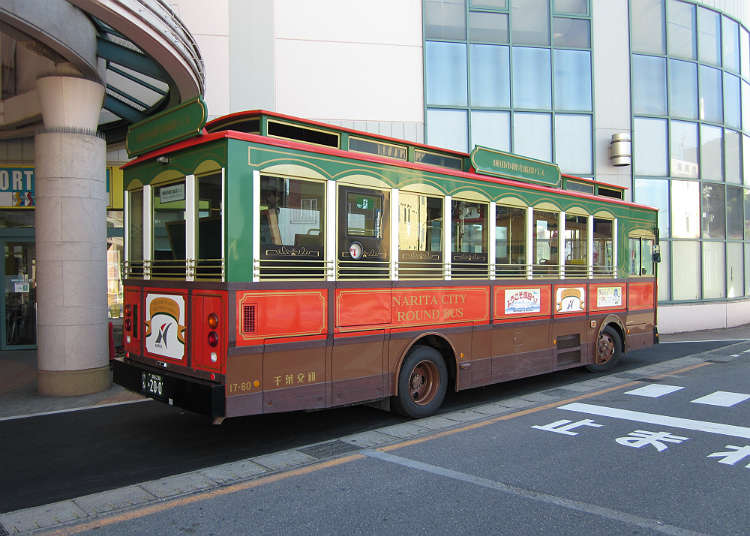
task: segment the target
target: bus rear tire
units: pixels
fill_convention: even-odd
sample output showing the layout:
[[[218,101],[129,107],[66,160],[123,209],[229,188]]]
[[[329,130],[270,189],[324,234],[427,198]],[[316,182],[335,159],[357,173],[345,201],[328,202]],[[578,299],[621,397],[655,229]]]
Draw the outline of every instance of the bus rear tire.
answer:
[[[445,362],[441,354],[434,348],[420,345],[413,348],[407,356],[400,370],[398,382],[398,394],[393,400],[392,404],[394,411],[404,416],[412,418],[421,418],[433,415],[442,404],[447,390],[448,374]]]
[[[622,355],[622,342],[619,333],[610,326],[606,326],[600,333],[596,341],[594,351],[594,363],[586,366],[587,370],[594,372],[600,372],[612,369],[619,361]]]

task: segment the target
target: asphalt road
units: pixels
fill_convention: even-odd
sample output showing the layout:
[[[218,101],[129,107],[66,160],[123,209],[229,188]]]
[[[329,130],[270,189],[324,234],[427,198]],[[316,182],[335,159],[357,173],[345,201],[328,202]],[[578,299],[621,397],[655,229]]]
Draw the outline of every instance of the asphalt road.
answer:
[[[402,422],[402,418],[369,407],[353,407],[309,413],[298,413],[229,419],[220,427],[211,427],[204,418],[153,401],[128,405],[0,422],[5,469],[0,472],[0,512],[6,512],[120,487],[227,462],[274,452]],[[486,402],[559,387],[596,376],[582,370],[570,370],[449,395],[443,410],[450,411]],[[611,374],[719,347],[729,343],[704,342],[661,345],[631,353]],[[401,486],[401,477],[391,481],[387,474],[377,478],[381,486],[398,486],[398,489],[381,490],[385,497],[391,494],[408,496],[423,493],[409,485]],[[513,431],[512,443],[503,446],[503,450],[525,456],[537,450],[534,442],[523,444],[522,436]],[[484,495],[487,491],[471,486],[466,497],[467,516],[473,520],[467,527],[483,517],[471,513],[480,504],[472,494]],[[611,464],[609,451],[596,447],[600,452],[586,458],[602,472]],[[398,464],[369,458],[362,464],[387,467],[387,471],[403,474]],[[558,434],[530,429],[525,432],[550,443]],[[432,487],[432,475],[419,473],[415,486]],[[551,454],[539,457],[555,464],[560,445],[555,445]],[[596,519],[591,526],[593,532],[601,521]],[[455,486],[440,479],[440,486]],[[340,489],[338,495],[347,496],[347,489]],[[514,497],[522,506],[527,499]],[[352,471],[351,467],[340,467],[341,472]],[[457,465],[459,471],[473,468]],[[371,470],[364,466],[364,475]],[[577,415],[568,418],[585,418]]]

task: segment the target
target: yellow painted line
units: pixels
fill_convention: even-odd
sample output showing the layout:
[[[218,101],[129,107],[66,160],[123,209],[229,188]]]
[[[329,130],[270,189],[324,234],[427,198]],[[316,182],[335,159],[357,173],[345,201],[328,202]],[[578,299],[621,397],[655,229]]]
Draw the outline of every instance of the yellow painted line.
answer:
[[[78,525],[63,528],[45,533],[46,536],[66,536],[88,531],[166,511],[175,508],[266,485],[293,477],[307,474],[367,458],[359,453],[347,456],[241,483],[156,504]],[[487,426],[494,423],[508,420],[610,392],[640,384],[640,380],[626,383],[563,400],[485,420],[480,422],[383,447],[375,450],[386,452],[471,430]],[[693,370],[711,364],[705,362],[654,376],[652,378],[661,378]]]
[[[64,536],[76,534],[143,517],[175,508],[258,487],[264,485],[284,480],[293,477],[303,475],[365,458],[365,456],[358,454],[348,456],[272,475],[255,480],[241,483],[193,495],[184,497],[126,512],[109,517],[70,527],[62,528],[45,534],[49,536]]]

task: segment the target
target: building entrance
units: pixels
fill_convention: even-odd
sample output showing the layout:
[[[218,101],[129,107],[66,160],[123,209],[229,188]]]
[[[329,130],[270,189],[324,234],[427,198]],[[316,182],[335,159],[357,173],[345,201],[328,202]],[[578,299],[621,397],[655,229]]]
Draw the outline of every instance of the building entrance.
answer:
[[[31,241],[0,239],[0,250],[4,252],[4,268],[0,282],[0,287],[4,289],[4,297],[0,304],[0,317],[6,321],[0,324],[0,349],[34,348],[37,342],[36,327],[36,280],[35,243]]]

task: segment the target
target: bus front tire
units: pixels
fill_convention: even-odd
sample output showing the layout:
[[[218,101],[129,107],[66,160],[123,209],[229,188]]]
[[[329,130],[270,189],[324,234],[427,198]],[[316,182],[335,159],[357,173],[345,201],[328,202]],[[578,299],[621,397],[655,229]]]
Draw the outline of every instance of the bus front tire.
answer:
[[[415,346],[408,354],[400,370],[398,384],[398,395],[394,397],[392,405],[394,410],[401,415],[412,418],[420,418],[432,415],[441,406],[446,394],[448,374],[445,362],[441,354],[434,348],[427,346]]]
[[[622,342],[619,333],[610,326],[606,326],[600,333],[596,341],[594,352],[594,363],[586,366],[587,370],[594,372],[600,372],[612,369],[619,361],[622,355]]]

